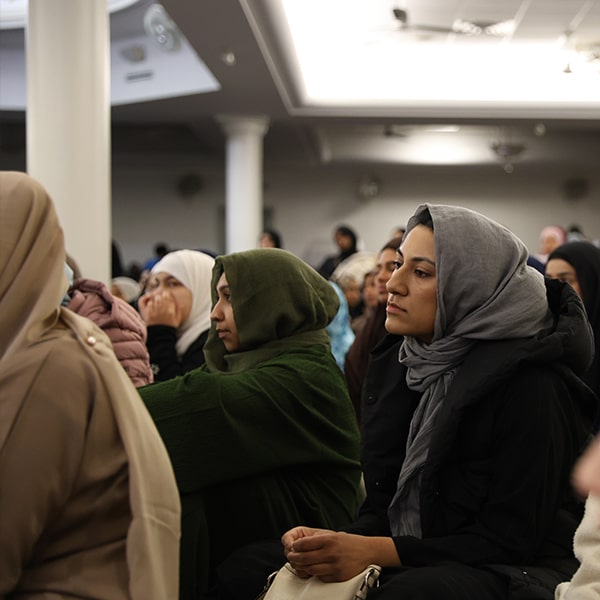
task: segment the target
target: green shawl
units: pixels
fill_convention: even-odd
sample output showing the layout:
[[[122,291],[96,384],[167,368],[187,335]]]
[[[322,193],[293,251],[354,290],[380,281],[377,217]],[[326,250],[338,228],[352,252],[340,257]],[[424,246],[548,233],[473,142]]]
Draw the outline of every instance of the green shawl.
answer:
[[[151,385],[139,390],[169,452],[182,500],[181,600],[194,600],[210,585],[216,565],[237,548],[260,539],[280,537],[286,530],[298,524],[337,529],[351,521],[357,508],[360,473],[358,427],[343,375],[331,353],[325,327],[337,312],[338,300],[333,288],[316,271],[289,253],[275,248],[242,252],[217,258],[213,279],[213,290],[222,272],[226,271],[241,349],[229,355],[212,328],[205,349],[207,364],[175,379]]]

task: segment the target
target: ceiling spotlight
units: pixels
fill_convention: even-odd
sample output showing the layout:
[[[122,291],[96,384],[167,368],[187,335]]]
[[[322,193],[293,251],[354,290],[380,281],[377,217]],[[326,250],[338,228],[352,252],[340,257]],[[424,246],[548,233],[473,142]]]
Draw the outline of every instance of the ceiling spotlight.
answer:
[[[224,63],[228,66],[231,67],[235,65],[237,61],[235,53],[231,50],[227,50],[221,54],[220,57],[223,62]]]
[[[180,34],[176,25],[167,13],[162,5],[158,4],[151,4],[147,9],[144,15],[144,26],[146,33],[158,46],[167,51],[174,51],[180,48]]]

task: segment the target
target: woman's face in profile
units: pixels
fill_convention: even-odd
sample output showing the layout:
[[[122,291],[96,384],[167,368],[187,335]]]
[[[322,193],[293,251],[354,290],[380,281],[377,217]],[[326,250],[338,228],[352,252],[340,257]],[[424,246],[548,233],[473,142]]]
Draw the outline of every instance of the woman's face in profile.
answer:
[[[395,270],[396,252],[394,249],[386,248],[380,252],[375,269],[375,274],[378,297],[378,301],[381,303],[386,303],[388,298],[387,283]]]
[[[409,232],[398,251],[396,257],[396,268],[387,284],[388,293],[387,314],[385,326],[390,333],[418,338],[428,344],[433,338],[437,306],[437,286],[435,257],[434,234],[430,228],[419,224]]]
[[[218,295],[218,299],[210,315],[211,320],[215,322],[217,334],[223,343],[227,351],[231,353],[237,351],[240,346],[238,331],[234,318],[233,308],[231,302],[231,291],[225,273],[222,273],[217,283],[216,289]]]

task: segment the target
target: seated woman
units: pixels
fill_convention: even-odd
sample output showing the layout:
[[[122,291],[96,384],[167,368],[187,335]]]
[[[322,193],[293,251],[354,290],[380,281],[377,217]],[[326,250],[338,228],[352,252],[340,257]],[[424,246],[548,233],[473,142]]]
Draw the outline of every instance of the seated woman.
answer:
[[[68,286],[64,272],[65,254],[63,236],[53,204],[43,187],[25,174],[0,172],[0,415],[0,598],[177,599],[180,509],[175,480],[166,450],[134,387],[117,360],[106,335],[89,320],[59,306]]]
[[[210,282],[214,260],[211,256],[199,251],[191,250],[178,250],[167,254],[153,267],[146,285],[145,293],[138,301],[138,308],[148,328],[147,344],[155,381],[164,381],[185,373],[204,364],[203,347],[206,341],[210,324],[209,318],[211,302]]]
[[[216,258],[212,282],[213,296],[212,325],[205,348],[206,364],[182,377],[141,388],[140,393],[165,442],[174,468],[182,502],[181,599],[195,599],[211,585],[216,566],[236,548],[266,537],[278,537],[301,519],[318,527],[339,527],[351,521],[356,509],[360,478],[358,429],[342,373],[331,353],[326,327],[336,314],[340,303],[332,286],[307,264],[287,251],[276,249],[255,249]]]
[[[345,357],[344,370],[351,399],[355,407],[357,416],[360,423],[360,410],[362,386],[366,375],[370,352],[375,346],[387,333],[385,327],[387,298],[388,294],[386,285],[393,272],[397,248],[401,245],[402,238],[392,238],[380,250],[376,260],[376,264],[374,272],[376,292],[376,307],[366,321],[363,328],[356,336]]]
[[[594,333],[595,348],[596,350],[594,359],[583,377],[584,381],[589,385],[596,394],[600,396],[600,249],[589,242],[583,241],[577,241],[564,244],[555,249],[549,256],[545,271],[547,277],[559,279],[567,282],[572,286],[582,299],[586,312]]]
[[[502,600],[522,598],[552,599],[555,585],[576,569],[571,544],[581,509],[570,486],[570,470],[592,430],[596,399],[576,374],[586,370],[592,355],[592,336],[581,301],[568,285],[548,280],[526,264],[528,250],[509,230],[475,212],[459,207],[422,205],[412,217],[397,255],[396,268],[388,283],[387,328],[391,333],[374,349],[363,396],[362,415],[362,462],[367,496],[356,521],[339,532],[303,526],[295,527],[282,536],[285,558],[302,573],[330,581],[346,580],[374,562],[383,567],[380,587],[368,595],[374,599],[454,599]],[[259,580],[284,561],[253,564],[257,552],[246,549],[220,568],[225,581],[234,562],[244,556],[244,573],[254,572],[256,579],[238,582],[236,598],[251,597],[260,590]]]

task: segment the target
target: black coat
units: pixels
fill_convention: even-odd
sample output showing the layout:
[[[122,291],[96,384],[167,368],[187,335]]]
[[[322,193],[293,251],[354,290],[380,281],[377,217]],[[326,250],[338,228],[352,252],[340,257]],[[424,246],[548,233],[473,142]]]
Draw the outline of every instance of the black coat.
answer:
[[[589,388],[574,374],[585,370],[591,358],[590,331],[582,305],[570,287],[555,281],[548,284],[548,297],[557,321],[554,332],[536,338],[481,342],[475,346],[459,369],[438,415],[421,481],[421,517],[422,539],[409,536],[393,537],[402,564],[419,567],[453,561],[490,569],[508,576],[511,581],[511,598],[552,598],[555,584],[570,577],[577,565],[572,553],[572,539],[583,508],[570,488],[570,475],[573,464],[589,440],[593,429],[597,400]],[[420,396],[406,387],[405,368],[397,362],[401,338],[389,335],[374,349],[364,389],[362,408],[362,461],[367,497],[358,519],[347,531],[369,535],[391,535],[386,511],[394,494],[404,456],[409,423]]]
[[[205,360],[203,350],[208,334],[208,330],[202,333],[189,347],[180,359],[176,353],[177,331],[175,327],[164,325],[151,325],[147,327],[148,334],[146,343],[149,353],[151,366],[153,370],[155,382],[165,381],[188,372],[204,364]]]

